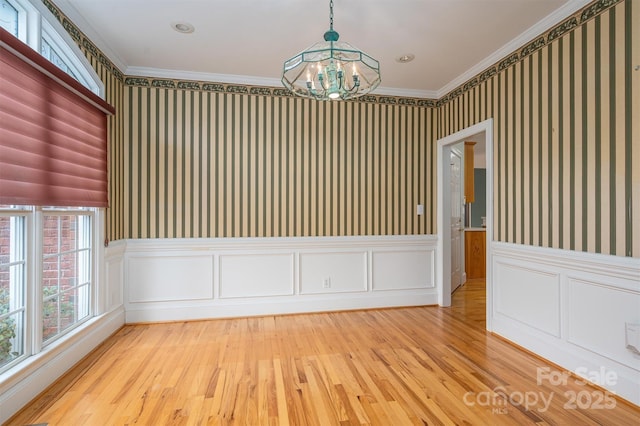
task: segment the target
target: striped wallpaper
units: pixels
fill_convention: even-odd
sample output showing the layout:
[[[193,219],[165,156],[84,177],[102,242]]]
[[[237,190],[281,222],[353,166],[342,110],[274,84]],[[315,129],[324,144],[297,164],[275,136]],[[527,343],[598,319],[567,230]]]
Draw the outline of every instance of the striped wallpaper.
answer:
[[[438,101],[369,97],[363,102],[319,102],[289,97],[282,89],[230,87],[215,83],[159,81],[143,78],[126,78],[58,11],[59,18],[85,51],[108,88],[107,100],[119,111],[111,120],[110,183],[111,206],[108,213],[107,235],[109,239],[142,238],[435,234],[435,152],[436,140],[490,117],[494,117],[494,239],[500,241],[640,258],[640,200],[640,168],[631,165],[640,163],[640,128],[636,117],[640,108],[640,73],[632,68],[640,63],[640,3],[630,0],[598,0]],[[415,205],[425,204],[425,216],[416,216]]]
[[[123,206],[123,233],[127,238],[315,236],[417,234],[433,233],[435,218],[433,167],[436,108],[351,102],[321,102],[306,99],[152,87],[126,86],[124,100],[125,125],[124,129],[123,178],[128,188],[113,202]],[[426,216],[417,216],[414,210],[419,202],[426,205]]]
[[[581,13],[555,28],[562,30],[573,28],[560,36],[553,30],[516,54],[517,61],[509,57],[497,66],[496,72],[487,73],[467,90],[442,105],[439,111],[439,137],[443,137],[490,117],[494,117],[494,240],[522,244],[625,256],[640,256],[640,152],[639,104],[640,72],[633,70],[633,66],[640,64],[640,1],[623,1],[593,17],[591,12],[597,7],[617,2],[596,2]]]

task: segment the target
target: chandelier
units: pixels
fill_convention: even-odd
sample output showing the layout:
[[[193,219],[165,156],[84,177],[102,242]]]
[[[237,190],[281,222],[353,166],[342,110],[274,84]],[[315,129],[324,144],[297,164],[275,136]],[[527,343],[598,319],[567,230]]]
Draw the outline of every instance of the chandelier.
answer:
[[[360,50],[345,42],[338,41],[339,35],[333,28],[333,0],[330,0],[330,28],[324,35],[324,41],[317,43],[288,60],[284,64],[282,82],[286,88],[296,95],[319,100],[349,99],[358,97],[371,92],[380,84],[380,77],[379,62]]]

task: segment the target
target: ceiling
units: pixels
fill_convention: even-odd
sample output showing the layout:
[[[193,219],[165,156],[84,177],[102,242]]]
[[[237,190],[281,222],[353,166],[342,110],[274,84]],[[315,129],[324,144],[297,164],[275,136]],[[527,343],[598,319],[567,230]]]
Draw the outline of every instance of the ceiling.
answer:
[[[59,8],[127,75],[199,80],[256,85],[279,86],[284,61],[320,40],[329,26],[329,0],[53,0]],[[376,93],[392,95],[437,98],[445,94],[584,6],[590,0],[334,0],[334,28],[341,38],[380,61],[382,82]],[[172,29],[172,23],[188,22],[196,28],[192,34],[183,34]],[[395,59],[404,54],[414,54],[416,59],[408,63],[399,63]]]

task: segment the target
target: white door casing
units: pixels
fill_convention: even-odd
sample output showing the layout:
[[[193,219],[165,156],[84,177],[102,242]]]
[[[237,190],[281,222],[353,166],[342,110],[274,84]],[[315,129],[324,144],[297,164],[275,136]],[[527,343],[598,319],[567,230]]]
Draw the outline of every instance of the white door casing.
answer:
[[[438,305],[443,306],[450,306],[451,302],[451,251],[451,217],[450,210],[451,206],[449,184],[451,171],[450,162],[451,147],[456,144],[479,134],[484,134],[486,154],[486,239],[486,274],[487,278],[486,293],[486,326],[489,331],[493,330],[491,315],[493,308],[493,285],[491,281],[492,273],[492,248],[491,244],[493,231],[493,119],[491,118],[438,140],[437,145],[437,228],[438,244],[436,264],[436,285],[438,292]]]

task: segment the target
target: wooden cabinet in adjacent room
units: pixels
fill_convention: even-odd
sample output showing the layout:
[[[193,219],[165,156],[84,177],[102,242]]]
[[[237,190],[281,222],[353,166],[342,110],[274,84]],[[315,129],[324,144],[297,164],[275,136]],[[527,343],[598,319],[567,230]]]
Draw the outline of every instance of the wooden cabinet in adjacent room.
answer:
[[[465,203],[472,203],[475,201],[474,176],[474,167],[475,162],[474,157],[474,148],[475,142],[466,141],[464,144],[464,187]]]
[[[467,279],[482,278],[486,278],[486,230],[481,230],[467,229],[465,232],[465,268],[467,276]]]

